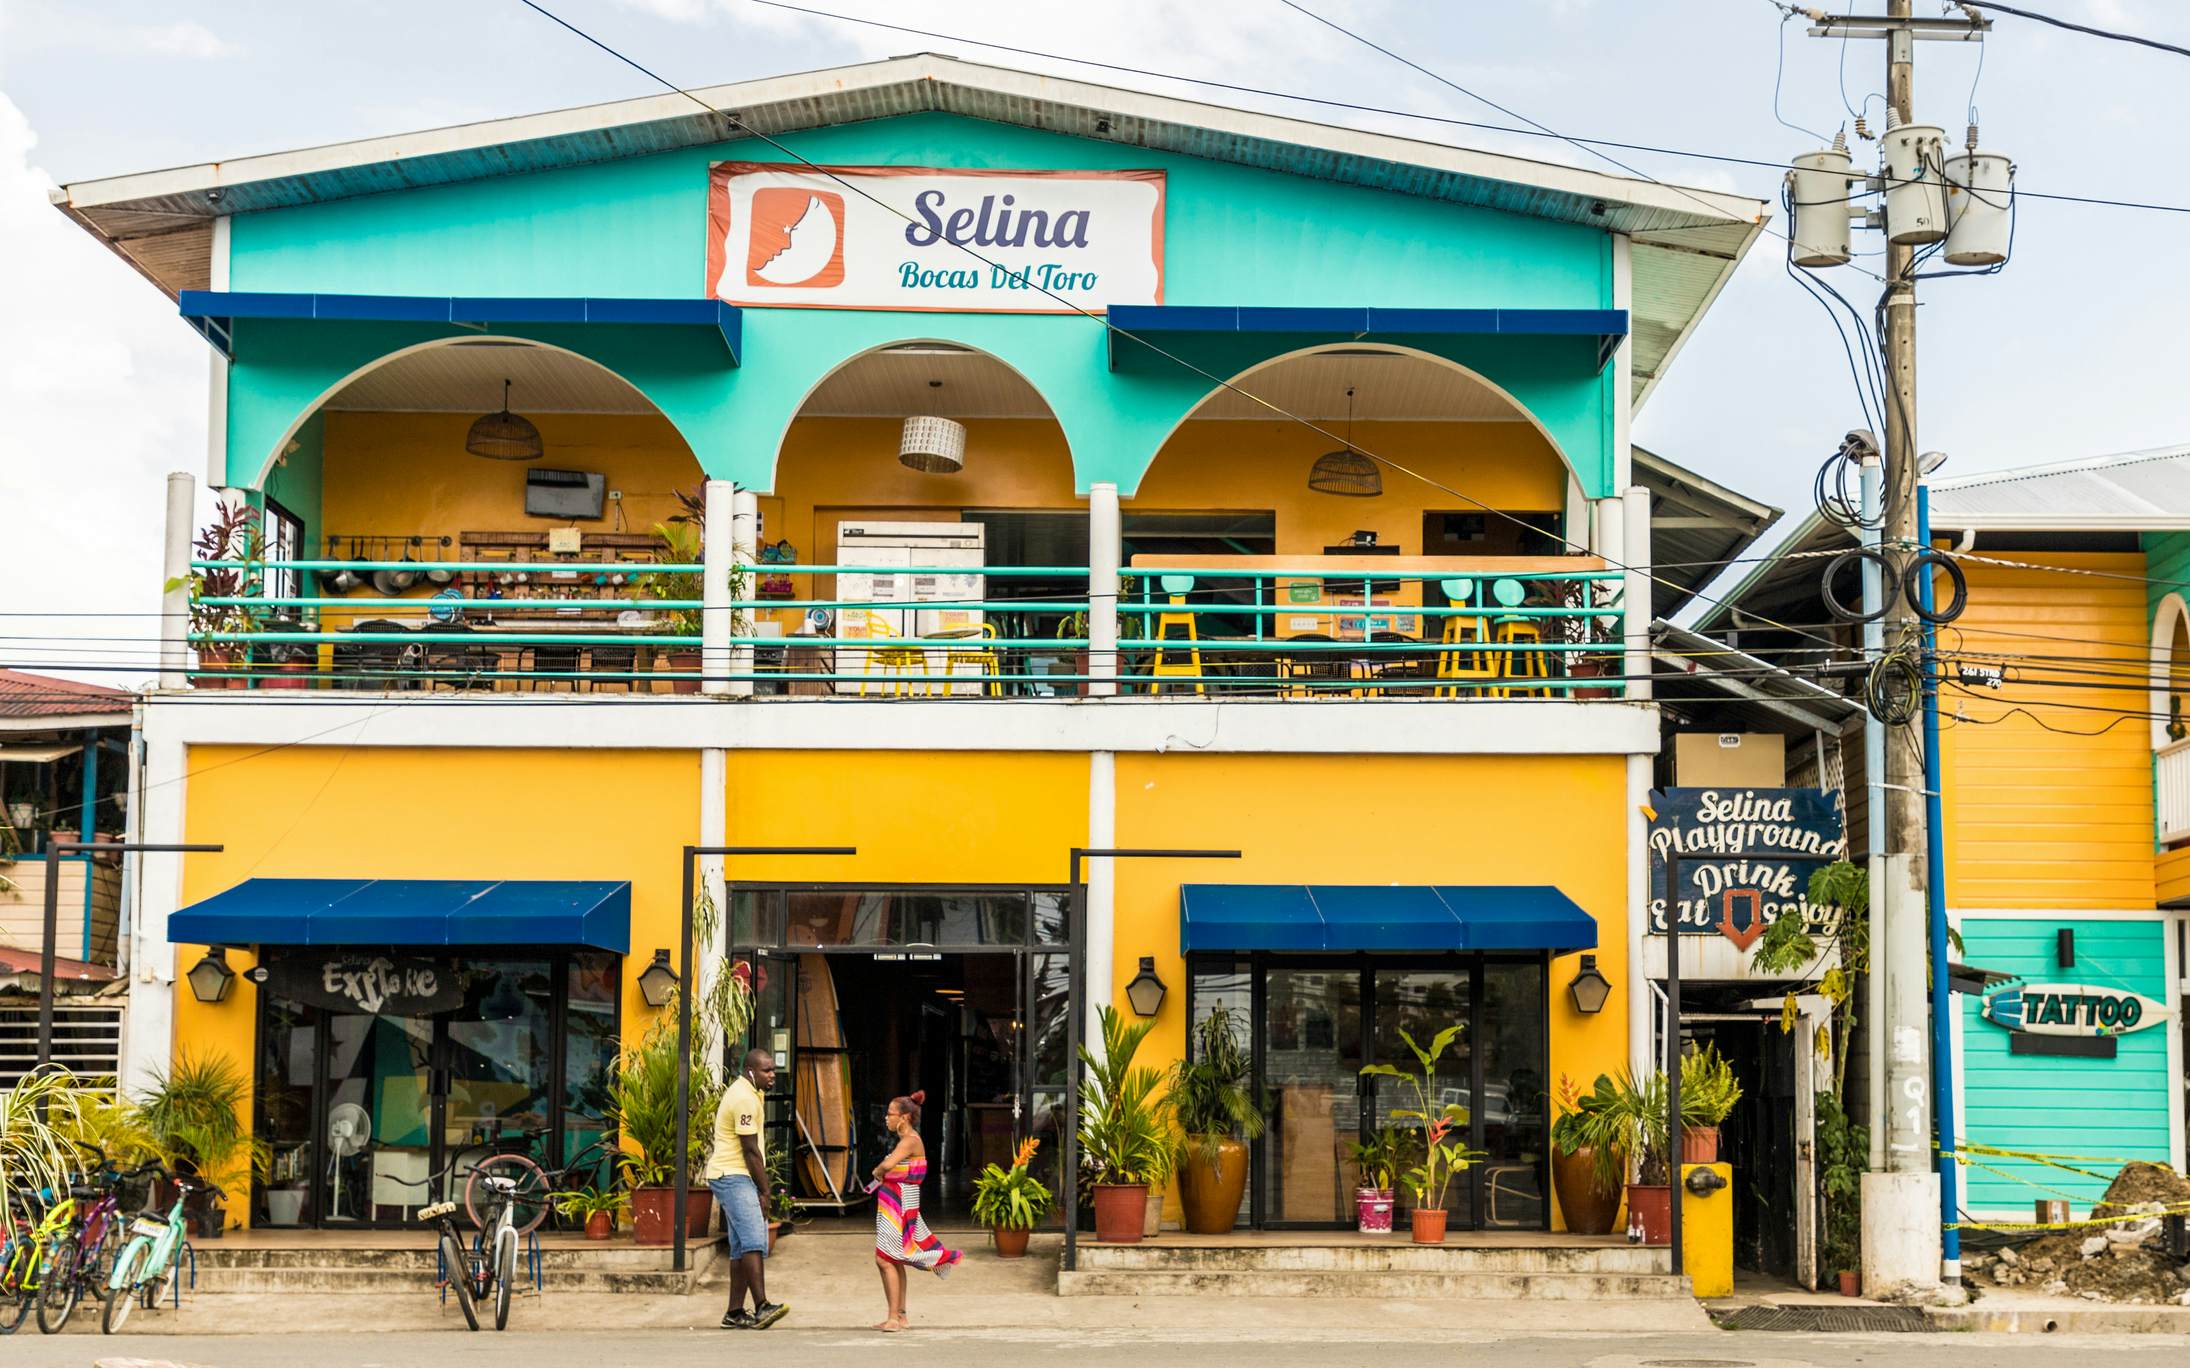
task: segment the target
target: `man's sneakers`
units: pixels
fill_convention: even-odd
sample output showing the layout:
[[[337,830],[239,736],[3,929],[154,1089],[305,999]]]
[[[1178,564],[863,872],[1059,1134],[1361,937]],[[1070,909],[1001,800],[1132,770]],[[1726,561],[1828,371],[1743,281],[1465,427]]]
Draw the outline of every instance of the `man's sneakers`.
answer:
[[[788,1314],[789,1308],[787,1304],[776,1302],[764,1302],[757,1306],[751,1317],[752,1327],[757,1330],[765,1330],[782,1320]]]
[[[727,1313],[720,1322],[721,1328],[735,1330],[748,1330],[756,1327],[755,1317],[741,1306]]]

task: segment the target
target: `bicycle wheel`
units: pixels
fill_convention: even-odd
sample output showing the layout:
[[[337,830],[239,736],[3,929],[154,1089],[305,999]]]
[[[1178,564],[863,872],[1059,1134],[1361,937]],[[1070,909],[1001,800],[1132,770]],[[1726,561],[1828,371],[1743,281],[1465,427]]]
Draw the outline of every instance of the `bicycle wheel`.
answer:
[[[47,1334],[59,1334],[72,1315],[78,1301],[81,1289],[78,1274],[79,1248],[73,1237],[65,1235],[57,1240],[46,1270],[38,1300],[37,1316],[40,1332]]]
[[[132,1243],[119,1258],[111,1292],[105,1301],[102,1312],[102,1333],[117,1334],[129,1317],[137,1302],[138,1282],[150,1253],[149,1243],[139,1240]]]
[[[13,1334],[28,1317],[36,1293],[19,1290],[5,1301],[0,1301],[0,1335]]]
[[[465,1180],[464,1201],[467,1215],[476,1229],[486,1230],[495,1205],[500,1199],[485,1182],[485,1177],[500,1177],[516,1184],[509,1198],[511,1219],[520,1235],[532,1233],[544,1221],[550,1209],[551,1184],[542,1168],[526,1155],[499,1155],[477,1165]]]
[[[460,1241],[453,1235],[445,1231],[440,1238],[440,1253],[445,1275],[469,1329],[475,1331],[480,1329],[471,1286],[468,1262]]]
[[[497,1241],[495,1260],[495,1328],[500,1331],[506,1328],[516,1269],[515,1261],[517,1244],[515,1234],[505,1231]]]

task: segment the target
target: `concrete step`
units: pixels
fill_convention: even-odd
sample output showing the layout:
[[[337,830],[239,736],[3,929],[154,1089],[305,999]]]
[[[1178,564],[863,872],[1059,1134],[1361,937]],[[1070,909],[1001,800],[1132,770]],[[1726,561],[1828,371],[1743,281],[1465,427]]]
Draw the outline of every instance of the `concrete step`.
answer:
[[[338,1267],[348,1269],[431,1270],[437,1266],[435,1246],[429,1240],[417,1246],[346,1249],[307,1246],[274,1247],[216,1242],[192,1242],[200,1268],[271,1270]],[[606,1243],[594,1246],[548,1245],[541,1250],[545,1270],[608,1271],[669,1270],[673,1255],[669,1248]],[[696,1255],[700,1246],[695,1242],[690,1251]]]
[[[1059,1296],[1175,1297],[1242,1297],[1581,1301],[1682,1299],[1690,1295],[1687,1279],[1667,1274],[1478,1271],[1474,1272],[1382,1271],[1373,1272],[1138,1270],[1090,1271],[1085,1269],[1059,1273]]]
[[[1622,1245],[1462,1246],[1378,1242],[1354,1244],[1253,1245],[1231,1244],[1192,1245],[1165,1238],[1139,1245],[1080,1244],[1078,1259],[1081,1272],[1102,1272],[1383,1274],[1387,1273],[1663,1275],[1670,1271],[1670,1253],[1662,1248]]]
[[[207,1267],[201,1260],[194,1291],[203,1294],[246,1293],[300,1293],[326,1295],[393,1296],[430,1295],[434,1290],[435,1269],[334,1267],[232,1268]],[[542,1281],[545,1291],[640,1293],[682,1295],[690,1291],[699,1276],[698,1271],[591,1271],[544,1269]]]

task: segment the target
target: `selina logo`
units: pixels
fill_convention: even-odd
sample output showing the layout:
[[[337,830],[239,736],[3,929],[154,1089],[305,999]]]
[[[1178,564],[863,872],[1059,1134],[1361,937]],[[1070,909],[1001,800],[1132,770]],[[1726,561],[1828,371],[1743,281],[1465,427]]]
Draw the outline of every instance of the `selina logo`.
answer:
[[[755,190],[750,205],[751,225],[748,242],[747,283],[757,286],[824,288],[841,284],[845,277],[843,230],[846,212],[842,197],[835,192],[789,187],[764,187]]]

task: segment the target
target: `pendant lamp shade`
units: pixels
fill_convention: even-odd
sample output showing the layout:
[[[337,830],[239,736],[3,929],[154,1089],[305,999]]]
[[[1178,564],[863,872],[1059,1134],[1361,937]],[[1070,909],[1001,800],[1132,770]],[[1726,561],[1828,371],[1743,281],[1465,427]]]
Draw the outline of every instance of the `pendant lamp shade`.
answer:
[[[898,458],[902,464],[914,470],[932,474],[957,474],[964,468],[966,431],[962,424],[945,418],[930,416],[915,416],[905,419]]]
[[[1381,474],[1377,464],[1351,447],[1354,388],[1349,386],[1346,393],[1348,399],[1347,444],[1343,449],[1326,453],[1315,459],[1308,478],[1308,488],[1317,492],[1349,497],[1375,497],[1382,493]]]
[[[543,455],[543,443],[538,429],[530,420],[509,411],[510,380],[505,379],[504,401],[500,411],[482,416],[473,423],[466,438],[465,449],[471,454],[492,460],[526,461],[538,459]]]

